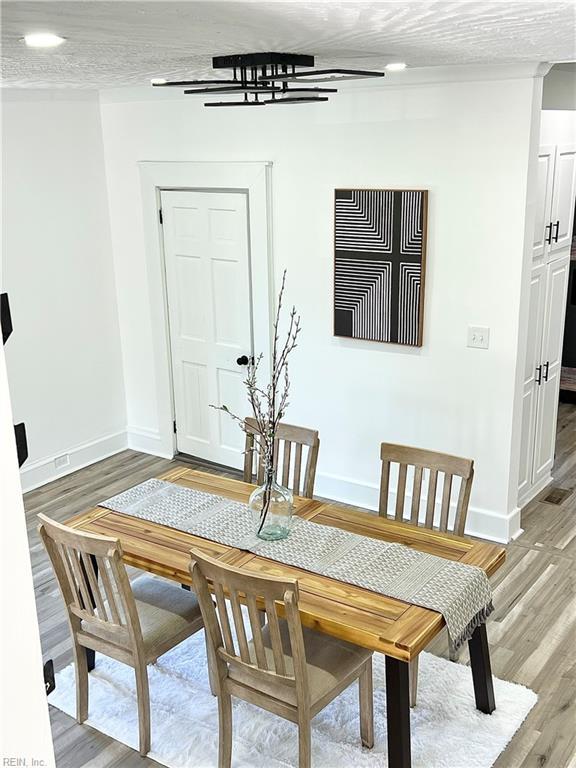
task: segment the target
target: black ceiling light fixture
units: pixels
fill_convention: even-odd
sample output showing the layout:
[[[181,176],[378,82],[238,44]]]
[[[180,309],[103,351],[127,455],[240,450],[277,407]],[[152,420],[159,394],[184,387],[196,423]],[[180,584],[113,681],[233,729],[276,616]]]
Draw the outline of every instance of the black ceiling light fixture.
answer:
[[[151,83],[155,87],[184,87],[184,94],[195,94],[221,96],[243,94],[243,100],[204,102],[206,107],[260,106],[283,104],[322,102],[329,100],[325,94],[336,93],[337,88],[307,87],[307,84],[377,77],[383,77],[385,72],[343,69],[330,69],[314,70],[314,57],[309,55],[267,52],[213,57],[213,69],[228,69],[232,71],[232,77],[228,79],[200,80],[158,81]],[[297,72],[297,68],[307,68],[303,70]]]

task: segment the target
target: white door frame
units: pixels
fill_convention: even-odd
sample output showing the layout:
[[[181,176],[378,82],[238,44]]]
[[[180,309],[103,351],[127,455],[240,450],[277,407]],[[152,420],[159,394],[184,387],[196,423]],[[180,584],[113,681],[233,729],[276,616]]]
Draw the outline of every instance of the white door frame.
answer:
[[[248,196],[248,231],[251,273],[251,285],[254,349],[256,353],[262,351],[269,358],[274,301],[274,278],[272,252],[271,182],[272,162],[202,161],[164,162],[140,161],[139,166],[142,198],[147,277],[155,375],[157,420],[160,440],[158,454],[172,458],[176,452],[176,441],[173,428],[174,414],[173,390],[163,240],[159,216],[161,190],[189,190],[243,192]]]

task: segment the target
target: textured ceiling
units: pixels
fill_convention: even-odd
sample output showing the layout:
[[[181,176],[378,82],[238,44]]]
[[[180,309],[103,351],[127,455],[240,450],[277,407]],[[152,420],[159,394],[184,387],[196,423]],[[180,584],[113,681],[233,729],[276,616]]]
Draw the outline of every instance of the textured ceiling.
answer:
[[[405,60],[412,67],[482,63],[507,63],[527,61],[556,61],[575,60],[575,3],[556,0],[434,0],[363,2],[204,2],[171,2],[105,1],[31,2],[2,2],[2,78],[4,86],[97,88],[147,84],[152,77],[180,78],[212,75],[211,60],[212,55],[260,51],[298,52],[316,55],[316,64],[382,68],[387,61]],[[48,50],[27,49],[20,40],[23,34],[35,31],[52,31],[69,39],[60,48]]]

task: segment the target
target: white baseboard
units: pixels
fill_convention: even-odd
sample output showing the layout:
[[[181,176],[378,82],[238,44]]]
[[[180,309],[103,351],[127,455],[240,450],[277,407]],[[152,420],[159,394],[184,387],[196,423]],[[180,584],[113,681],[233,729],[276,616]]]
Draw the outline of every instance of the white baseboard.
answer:
[[[174,456],[173,446],[166,444],[159,431],[145,428],[128,425],[127,430],[127,435],[128,447],[133,450],[157,456],[171,460]]]
[[[510,512],[505,514],[497,513],[491,510],[477,508],[470,506],[468,514],[465,533],[468,535],[490,540],[505,544],[519,537],[524,530],[520,527],[520,515],[521,511],[520,507],[516,507]]]
[[[315,495],[339,501],[348,504],[377,511],[379,503],[379,485],[359,482],[353,479],[326,473],[318,473],[316,477],[315,490]],[[520,508],[516,507],[511,513],[502,513],[470,506],[467,519],[466,534],[501,543],[507,543],[518,536],[523,531],[520,527]],[[391,491],[389,497],[389,510],[393,511],[395,504],[395,492]],[[408,492],[405,510],[410,508],[411,496]],[[420,512],[422,519],[426,516],[423,503]],[[455,504],[453,504],[451,512],[452,520],[455,513]],[[439,515],[440,500],[437,500],[437,512]]]
[[[51,456],[31,462],[26,462],[20,470],[21,485],[24,493],[30,491],[43,485],[124,450],[127,448],[127,439],[125,430],[116,433],[110,434],[85,443],[80,444]],[[68,463],[62,467],[56,467],[55,460],[63,456],[68,456]]]

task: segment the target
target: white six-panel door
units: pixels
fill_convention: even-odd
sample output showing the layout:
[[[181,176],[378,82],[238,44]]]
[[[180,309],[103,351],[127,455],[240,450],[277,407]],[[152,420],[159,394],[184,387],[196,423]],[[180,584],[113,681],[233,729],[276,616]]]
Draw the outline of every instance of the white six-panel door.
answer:
[[[246,194],[241,193],[194,191],[161,191],[165,264],[176,427],[177,451],[229,466],[242,467],[243,435],[238,426],[225,414],[209,406],[224,404],[242,416],[247,409],[243,383],[245,367],[237,362],[239,358],[252,355],[252,331],[247,206]]]

